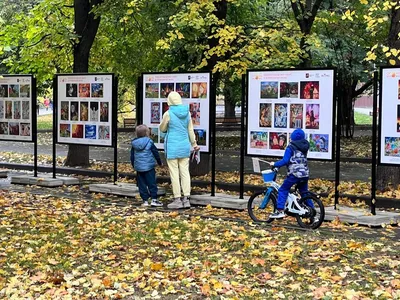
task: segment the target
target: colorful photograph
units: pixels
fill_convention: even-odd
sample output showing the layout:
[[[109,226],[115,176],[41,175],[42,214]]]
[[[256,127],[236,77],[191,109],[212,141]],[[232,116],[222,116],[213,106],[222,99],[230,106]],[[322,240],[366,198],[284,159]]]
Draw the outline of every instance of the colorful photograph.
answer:
[[[151,138],[154,143],[158,143],[159,137],[159,129],[156,127],[149,127],[149,134],[150,140]]]
[[[10,86],[9,84],[9,97],[11,98],[15,98],[19,97],[19,85],[15,84],[11,84]]]
[[[30,119],[30,102],[28,101],[22,101],[22,119]]]
[[[309,151],[312,152],[328,152],[329,150],[329,135],[327,134],[310,134],[309,139],[310,146]]]
[[[65,101],[61,101],[61,120],[65,121],[69,120],[69,102]]]
[[[103,98],[103,83],[92,83],[91,86],[91,97],[96,98]]]
[[[83,125],[79,124],[72,124],[72,138],[83,138]]]
[[[88,139],[96,139],[96,125],[85,125],[85,138]]]
[[[60,122],[60,137],[64,137],[69,138],[71,137],[71,125],[69,124],[61,124]]]
[[[385,137],[385,156],[398,157],[400,157],[400,138],[398,137]]]
[[[8,122],[0,122],[0,134],[7,135],[8,135]]]
[[[400,105],[397,105],[397,132],[400,132]]]
[[[160,124],[161,115],[161,110],[160,103],[158,102],[152,102],[151,105],[151,123],[156,124]]]
[[[270,132],[269,137],[269,149],[276,150],[285,150],[285,149],[287,145],[287,139],[288,141],[287,133],[277,132]]]
[[[207,84],[206,82],[203,82],[199,83],[192,83],[192,98],[207,98]]]
[[[178,92],[182,98],[190,98],[190,83],[176,83],[176,92]]]
[[[7,98],[8,96],[8,85],[0,85],[0,98]]]
[[[0,119],[3,119],[4,117],[5,110],[4,101],[2,100],[0,100]]]
[[[19,130],[19,123],[17,122],[10,122],[8,123],[9,127],[8,129],[9,131],[9,135],[20,135]]]
[[[174,91],[174,83],[162,83],[160,84],[161,88],[161,98],[167,98],[170,92]]]
[[[31,135],[30,130],[30,123],[21,123],[20,126],[20,135],[23,136],[29,136]]]
[[[398,82],[398,98],[400,101],[400,79]],[[1,96],[1,91],[0,94]]]
[[[77,121],[79,120],[78,115],[78,108],[79,110],[78,105],[79,105],[78,102],[75,101],[70,103],[70,120],[73,121]]]
[[[5,119],[12,119],[12,101],[5,101]]]
[[[193,123],[193,125],[199,126],[200,124],[200,103],[196,102],[189,104],[189,109],[191,117],[191,119]]]
[[[303,81],[301,82],[300,83],[300,98],[303,99],[319,99],[319,82],[317,81]]]
[[[67,83],[66,86],[66,97],[77,97],[77,84]]]
[[[21,102],[19,101],[14,101],[13,112],[13,118],[16,119],[21,119]]]
[[[207,142],[207,139],[206,130],[202,129],[194,129],[195,137],[198,145],[201,146],[205,146]]]
[[[29,98],[30,96],[30,85],[21,85],[20,88],[20,97]]]
[[[303,105],[301,104],[290,104],[290,128],[303,128]]]
[[[162,105],[162,114],[163,116],[165,112],[169,110],[169,107],[167,102],[163,102]]]
[[[306,129],[319,129],[319,113],[320,105],[318,104],[307,104],[306,107]]]
[[[97,102],[90,102],[90,121],[94,122],[98,122],[99,120],[99,103]]]
[[[100,102],[100,122],[108,122],[109,120],[109,114],[108,103],[106,102]]]
[[[159,83],[146,83],[145,88],[145,98],[159,98]]]
[[[259,126],[262,127],[271,127],[272,125],[272,104],[270,103],[260,103],[259,118]]]
[[[260,98],[265,99],[277,99],[278,97],[278,82],[261,82],[261,85]]]
[[[87,102],[80,102],[80,121],[88,121],[89,115],[89,111],[88,107],[89,103]]]
[[[279,128],[287,128],[287,104],[285,103],[276,103],[274,107],[274,127]]]
[[[82,83],[84,84],[79,84],[79,97],[84,98],[89,98],[90,96],[90,84],[88,83]]]
[[[268,149],[268,134],[267,132],[257,131],[251,131],[250,134],[250,148],[263,149]]]
[[[164,143],[165,141],[166,132],[161,132],[160,130],[160,143]]]
[[[298,98],[298,82],[281,82],[280,85],[280,98]]]
[[[105,140],[109,140],[110,138],[110,126],[108,126],[100,125],[98,131],[98,139]]]

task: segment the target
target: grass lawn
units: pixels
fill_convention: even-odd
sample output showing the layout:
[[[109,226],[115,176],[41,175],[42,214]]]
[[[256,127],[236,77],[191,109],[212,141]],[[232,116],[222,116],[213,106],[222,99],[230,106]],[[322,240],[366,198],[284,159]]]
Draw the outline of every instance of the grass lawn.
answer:
[[[355,120],[355,124],[358,125],[372,125],[372,116],[366,115],[358,112],[354,112]]]
[[[51,114],[47,115],[40,116],[38,117],[37,128],[39,130],[52,130],[53,122],[53,115]]]

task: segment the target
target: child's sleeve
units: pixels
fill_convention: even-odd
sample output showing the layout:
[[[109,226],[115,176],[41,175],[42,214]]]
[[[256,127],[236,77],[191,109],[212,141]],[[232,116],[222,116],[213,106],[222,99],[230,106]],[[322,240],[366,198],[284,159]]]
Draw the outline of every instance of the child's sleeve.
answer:
[[[155,143],[152,143],[151,150],[158,164],[159,165],[161,166],[162,164],[160,156],[158,150],[154,144]]]
[[[290,159],[293,154],[292,149],[289,147],[288,146],[285,150],[284,155],[282,159],[274,163],[274,167],[280,168],[281,167],[288,165]]]
[[[132,167],[134,168],[134,150],[132,146],[131,151],[131,153],[130,158]]]

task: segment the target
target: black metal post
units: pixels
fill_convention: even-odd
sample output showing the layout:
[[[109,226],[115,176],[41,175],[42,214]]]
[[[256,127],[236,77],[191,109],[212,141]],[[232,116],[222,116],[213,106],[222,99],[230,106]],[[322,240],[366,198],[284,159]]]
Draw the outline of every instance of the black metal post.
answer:
[[[56,153],[57,133],[57,121],[58,101],[58,95],[57,97],[58,87],[57,77],[56,75],[53,79],[53,146],[52,144],[53,148],[52,150],[53,154],[53,178],[56,178],[56,162],[57,164],[56,157]]]
[[[338,187],[340,183],[340,149],[341,127],[341,108],[342,110],[341,99],[342,92],[341,90],[342,86],[341,82],[342,78],[341,76],[338,76],[338,84],[335,83],[335,87],[338,89],[338,93],[335,94],[338,95],[338,96],[336,100],[337,101],[336,126],[337,126],[336,131],[336,139],[335,168],[335,196],[334,209],[336,210],[339,203],[339,192]]]
[[[245,107],[246,88],[246,76],[244,73],[242,76],[242,89],[241,110],[241,129],[240,138],[241,142],[240,159],[240,194],[239,198],[242,199],[244,198],[244,167],[245,145],[245,111],[246,111]]]
[[[37,122],[38,118],[37,113],[38,115],[37,104],[37,83],[36,78],[32,77],[32,92],[31,96],[32,102],[31,108],[32,106],[32,115],[31,132],[33,140],[34,146],[34,177],[37,177],[38,171],[38,155],[37,134]]]
[[[113,177],[114,185],[116,185],[118,173],[118,132],[117,134],[118,128],[118,97],[118,78],[115,77],[113,83],[112,99],[113,107],[113,125],[112,123],[113,131],[113,135],[114,157],[114,175]]]
[[[211,144],[212,148],[211,167],[211,196],[215,196],[216,182],[216,130],[216,126],[215,122],[216,118],[216,82],[215,82],[217,77],[212,75],[211,80],[211,89],[210,108],[211,112],[210,125],[212,133],[211,136],[212,139]]]
[[[371,180],[371,204],[370,208],[373,215],[376,215],[376,174],[377,152],[377,114],[378,106],[377,108],[378,88],[378,71],[374,71],[374,80],[373,109],[373,113],[372,136],[372,157]]]

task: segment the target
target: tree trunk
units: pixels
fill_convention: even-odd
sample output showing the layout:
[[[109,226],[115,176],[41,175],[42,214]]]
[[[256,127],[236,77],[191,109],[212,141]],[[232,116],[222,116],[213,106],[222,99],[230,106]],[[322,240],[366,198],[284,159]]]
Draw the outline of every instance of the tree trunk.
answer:
[[[73,73],[87,73],[89,69],[89,63],[90,51],[97,33],[100,22],[100,16],[95,16],[91,11],[93,7],[102,3],[105,0],[74,0],[75,26],[75,32],[78,36],[78,42],[74,44],[73,53],[74,60],[73,69]],[[86,167],[89,166],[89,146],[81,145],[69,145],[69,148],[65,165],[73,167],[78,166]]]
[[[397,187],[400,183],[400,168],[396,166],[392,167],[384,166],[377,166],[377,189],[382,190],[391,187]],[[391,23],[389,32],[388,37],[388,46],[395,49],[400,50],[400,40],[398,39],[400,31],[400,10],[396,8],[400,3],[400,1],[396,1],[397,3],[396,7],[393,7],[391,13]],[[394,57],[397,65],[400,63],[400,60],[396,57]],[[380,151],[380,149],[377,150]]]
[[[307,50],[307,46],[306,40],[308,35],[310,35],[313,23],[323,0],[314,0],[314,4],[312,0],[307,0],[303,1],[291,1],[291,5],[293,13],[303,35],[300,41],[300,47],[303,52],[302,62],[298,67],[307,68],[311,67],[312,63],[312,59],[310,50]]]

